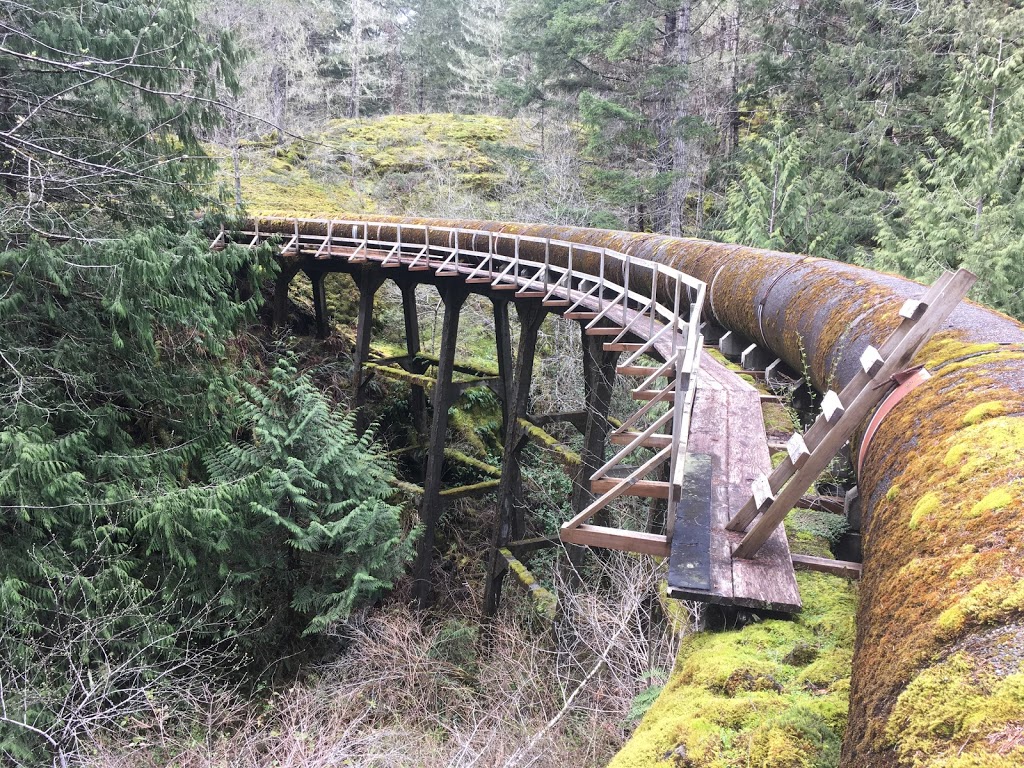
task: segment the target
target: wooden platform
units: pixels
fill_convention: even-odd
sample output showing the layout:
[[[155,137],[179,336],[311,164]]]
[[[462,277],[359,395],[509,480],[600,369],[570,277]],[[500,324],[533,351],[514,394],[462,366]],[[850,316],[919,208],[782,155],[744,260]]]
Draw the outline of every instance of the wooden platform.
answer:
[[[743,536],[724,529],[732,511],[739,508],[750,495],[751,482],[760,474],[772,471],[758,391],[704,353],[701,362],[688,448],[687,481],[676,514],[667,588],[670,597],[792,613],[802,609],[788,543],[782,527],[777,528],[753,560],[732,559],[732,550]]]

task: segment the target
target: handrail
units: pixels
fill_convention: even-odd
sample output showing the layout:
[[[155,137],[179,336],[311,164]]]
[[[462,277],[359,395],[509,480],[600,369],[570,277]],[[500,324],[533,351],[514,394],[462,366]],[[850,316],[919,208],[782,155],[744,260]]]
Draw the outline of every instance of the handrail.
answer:
[[[651,393],[651,397],[627,423],[631,426],[656,404],[672,398],[672,408],[654,423],[661,425],[671,418],[673,435],[669,447],[629,472],[562,527],[563,538],[573,540],[573,531],[665,461],[669,461],[669,510],[679,498],[702,339],[699,331],[707,284],[675,268],[604,247],[558,239],[469,228],[372,220],[264,218],[237,233],[246,237],[250,247],[279,238],[287,238],[284,255],[312,254],[314,260],[344,259],[356,263],[376,262],[383,267],[405,266],[409,271],[431,271],[438,277],[463,275],[467,282],[485,284],[494,289],[514,287],[517,293],[542,294],[547,302],[558,296],[573,310],[586,306],[597,314],[584,327],[596,328],[600,323],[619,319],[615,342],[634,334],[642,342],[620,365],[629,367],[646,354],[659,354],[666,360],[657,375],[650,375],[633,393]],[[644,440],[633,440],[616,454],[590,479],[601,479],[639,448]],[[544,249],[544,262],[525,258],[520,253],[523,242]],[[641,293],[629,287],[645,272],[649,272],[650,293]],[[670,384],[661,390],[656,387],[657,378],[669,378]],[[586,271],[572,268],[574,262],[588,262]],[[310,234],[310,228],[322,228],[326,234]],[[224,242],[232,233],[221,234],[215,242]],[[648,542],[640,551],[652,551]]]

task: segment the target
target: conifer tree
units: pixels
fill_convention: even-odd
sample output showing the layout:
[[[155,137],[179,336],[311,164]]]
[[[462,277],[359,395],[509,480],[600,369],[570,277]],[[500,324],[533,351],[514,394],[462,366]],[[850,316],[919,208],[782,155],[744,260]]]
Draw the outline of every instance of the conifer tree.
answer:
[[[275,366],[264,389],[249,385],[242,413],[248,439],[232,442],[206,459],[212,483],[218,486],[210,501],[231,519],[218,549],[221,569],[231,574],[221,599],[245,611],[256,607],[265,612],[262,634],[274,636],[274,641],[260,640],[278,653],[299,637],[321,632],[394,584],[412,554],[411,539],[403,534],[399,508],[387,502],[394,492],[389,484],[390,469],[375,451],[370,430],[358,436],[353,417],[337,414],[307,376],[298,374],[294,361],[286,357]]]
[[[1024,262],[1020,259],[1024,244],[1024,163],[1020,149],[1024,141],[1024,46],[1010,31],[1024,23],[1024,13],[1018,11],[998,21],[996,29],[972,50],[956,55],[944,101],[945,133],[927,140],[928,152],[895,191],[897,213],[882,220],[881,246],[874,262],[883,268],[894,269],[917,279],[931,280],[943,269],[968,268],[980,276],[975,295],[982,301],[1024,319]]]

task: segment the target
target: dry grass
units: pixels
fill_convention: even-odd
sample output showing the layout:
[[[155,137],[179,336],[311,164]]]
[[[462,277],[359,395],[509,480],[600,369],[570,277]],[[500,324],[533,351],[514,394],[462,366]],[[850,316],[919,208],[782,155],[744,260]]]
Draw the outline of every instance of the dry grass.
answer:
[[[93,768],[272,766],[289,767],[368,766],[495,766],[553,768],[604,765],[628,736],[633,724],[630,713],[641,693],[670,670],[677,641],[659,615],[654,594],[660,576],[649,559],[614,553],[588,574],[588,586],[562,589],[562,617],[555,631],[538,625],[516,592],[509,593],[502,613],[482,642],[477,626],[467,619],[417,615],[395,604],[339,629],[349,641],[346,653],[308,673],[304,679],[257,702],[212,692],[198,699],[174,727],[140,729],[78,761]],[[460,605],[467,615],[475,615],[475,604]]]

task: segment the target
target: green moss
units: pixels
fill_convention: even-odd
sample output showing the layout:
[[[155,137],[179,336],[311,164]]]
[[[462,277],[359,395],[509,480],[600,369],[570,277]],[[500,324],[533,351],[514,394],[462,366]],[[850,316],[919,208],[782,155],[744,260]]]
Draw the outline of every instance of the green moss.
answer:
[[[975,625],[991,624],[1004,620],[1017,613],[1024,612],[1024,581],[1007,576],[981,581],[938,616],[936,624],[941,636],[953,637],[960,633],[968,624]]]
[[[519,423],[530,438],[539,444],[552,451],[556,454],[562,463],[570,467],[580,466],[582,462],[580,455],[559,442],[551,435],[539,427],[524,419],[518,419]]]
[[[772,435],[787,436],[799,430],[799,424],[795,414],[791,409],[780,403],[766,402],[761,405],[766,434]]]
[[[467,455],[453,448],[445,447],[443,452],[445,457],[475,469],[486,475],[500,479],[501,473],[500,468],[491,465]]]
[[[955,767],[978,766],[1007,767],[1020,765],[1024,760],[1024,744],[1020,738],[1024,705],[1024,674],[1018,673],[1003,677],[996,676],[966,653],[958,652],[916,676],[900,695],[886,724],[886,735],[899,756],[901,765]]]
[[[554,620],[557,609],[557,599],[553,593],[539,584],[532,573],[524,563],[513,556],[510,550],[503,548],[500,551],[508,563],[510,572],[517,583],[527,592],[538,615],[550,622]]]
[[[963,423],[968,426],[976,424],[988,418],[1005,415],[1006,411],[1006,404],[999,401],[980,403],[969,410],[963,417]]]
[[[1000,487],[991,491],[977,503],[971,507],[970,516],[979,516],[987,512],[1000,510],[1012,504],[1015,497],[1007,487]]]
[[[941,504],[939,496],[934,493],[929,493],[920,498],[915,506],[911,514],[909,524],[910,530],[915,530],[920,527],[922,521],[930,515],[938,511]]]
[[[769,620],[729,632],[695,634],[683,640],[673,677],[629,741],[611,763],[609,768],[638,768],[657,765],[696,768],[726,768],[730,766],[772,766],[778,768],[837,765],[847,708],[857,586],[838,578],[818,573],[802,572],[797,577],[805,610],[793,621]]]

